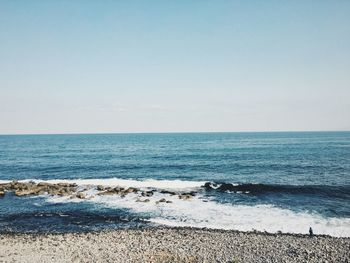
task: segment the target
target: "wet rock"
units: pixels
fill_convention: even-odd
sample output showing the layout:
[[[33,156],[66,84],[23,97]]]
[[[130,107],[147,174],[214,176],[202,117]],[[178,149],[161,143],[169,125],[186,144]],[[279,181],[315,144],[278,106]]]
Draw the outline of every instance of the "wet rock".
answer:
[[[158,201],[160,202],[166,202],[166,200],[167,199],[163,198]]]
[[[102,192],[97,195],[113,195],[118,194],[123,195],[127,194],[126,190],[123,189],[125,188],[120,187],[117,187],[113,188],[105,188],[105,191]],[[127,190],[131,192],[133,191],[129,190]]]
[[[15,195],[20,197],[23,196],[31,195],[35,194],[35,192],[31,190],[26,190],[20,189],[22,190],[17,190],[15,191]]]
[[[0,197],[3,197],[5,194],[5,192],[1,190],[0,191]]]
[[[5,190],[10,191],[14,191],[16,196],[39,195],[46,193],[50,194],[51,195],[60,195],[62,196],[69,195],[73,194],[76,190],[76,184],[64,183],[53,184],[45,182],[41,182],[37,183],[30,181],[32,182],[24,182],[12,181],[11,183],[5,184],[1,184],[0,187],[0,191],[4,191]]]
[[[63,196],[67,196],[73,194],[73,191],[68,187],[66,188],[61,188],[59,191],[58,195]]]
[[[63,187],[73,187],[78,186],[74,183],[57,183],[58,186]]]
[[[141,195],[144,196],[149,197],[153,196],[153,191],[142,191]]]
[[[161,192],[160,190],[160,193],[165,194],[176,195],[176,192],[166,190],[162,190]]]
[[[78,192],[76,195],[77,198],[81,199],[85,199],[86,197],[86,195],[82,192]]]
[[[100,185],[98,185],[97,188],[98,191],[104,191],[106,188],[104,186]]]
[[[179,197],[179,199],[186,200],[192,199],[194,197],[190,194],[180,194]]]
[[[172,201],[168,200],[167,199],[166,203],[174,203]]]
[[[107,190],[103,192],[98,193],[98,195],[111,195],[118,194],[118,192],[116,192],[112,189],[108,190]]]
[[[131,187],[127,189],[123,192],[126,193],[136,193],[140,190],[139,189]]]
[[[145,199],[143,200],[138,198],[136,201],[137,202],[150,202],[150,199]]]
[[[0,184],[0,189],[1,191],[10,190],[11,188],[11,183],[2,183],[4,184]]]
[[[48,187],[52,184],[45,182],[41,182],[37,184],[39,185],[37,186],[44,187]]]

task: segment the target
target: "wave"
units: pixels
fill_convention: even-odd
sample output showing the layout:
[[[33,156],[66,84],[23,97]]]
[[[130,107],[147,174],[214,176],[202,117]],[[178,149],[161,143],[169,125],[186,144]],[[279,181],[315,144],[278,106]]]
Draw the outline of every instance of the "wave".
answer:
[[[255,230],[273,233],[280,231],[284,233],[298,233],[307,234],[310,226],[313,228],[315,234],[324,234],[341,237],[350,237],[350,218],[346,218],[324,217],[319,214],[307,212],[298,212],[270,205],[246,205],[224,204],[215,201],[200,194],[187,201],[179,199],[176,195],[165,195],[159,192],[155,192],[153,196],[147,197],[149,202],[140,202],[136,201],[140,198],[137,194],[130,194],[124,197],[116,196],[104,196],[96,195],[95,189],[87,191],[87,199],[78,201],[65,197],[48,197],[47,201],[51,203],[90,202],[97,206],[106,207],[113,209],[127,209],[152,223],[171,226],[182,226],[218,229],[249,231]],[[156,202],[165,197],[170,203],[164,203]]]
[[[250,183],[246,184],[219,183],[214,182],[207,182],[202,186],[209,191],[213,190],[220,191],[239,192],[243,192],[249,194],[258,195],[272,193],[302,194],[308,194],[312,195],[316,194],[319,195],[323,195],[331,197],[346,198],[350,198],[350,186],[338,186],[316,185],[288,185],[266,184],[254,184]]]
[[[349,186],[299,186],[285,185],[217,183],[201,181],[164,180],[141,180],[110,178],[108,179],[83,179],[61,180],[48,180],[44,182],[55,183],[76,183],[85,194],[87,199],[71,198],[67,196],[56,196],[44,195],[45,203],[81,203],[88,202],[98,206],[116,209],[126,209],[153,223],[174,226],[180,226],[203,227],[219,229],[231,229],[245,231],[260,230],[274,233],[278,231],[294,233],[307,233],[310,226],[314,229],[314,234],[326,234],[334,236],[350,237],[350,217],[326,217],[316,213],[304,211],[299,212],[271,205],[260,205],[256,204],[248,205],[229,203],[218,203],[212,195],[207,195],[206,191],[222,191],[247,192],[251,194],[280,193],[302,194],[318,193],[349,196]],[[100,195],[96,187],[84,187],[96,185],[164,189],[173,189],[179,191],[196,188],[197,194],[188,200],[180,199],[178,195],[173,195],[163,191],[154,191],[152,196],[146,198],[137,193],[131,193],[125,196],[117,195]],[[45,180],[34,179],[27,179],[27,181],[41,182]],[[170,202],[160,202],[161,198]],[[5,183],[10,181],[0,181],[0,183]]]

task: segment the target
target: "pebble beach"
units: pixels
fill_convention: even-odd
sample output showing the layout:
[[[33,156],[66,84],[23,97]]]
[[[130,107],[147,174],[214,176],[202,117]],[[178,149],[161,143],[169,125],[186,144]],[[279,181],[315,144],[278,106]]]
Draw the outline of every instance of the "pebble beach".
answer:
[[[350,239],[325,236],[314,236],[283,234],[271,234],[256,232],[245,232],[187,228],[174,228],[161,227],[157,228],[118,230],[103,232],[72,233],[58,234],[0,234],[0,262],[350,262]]]

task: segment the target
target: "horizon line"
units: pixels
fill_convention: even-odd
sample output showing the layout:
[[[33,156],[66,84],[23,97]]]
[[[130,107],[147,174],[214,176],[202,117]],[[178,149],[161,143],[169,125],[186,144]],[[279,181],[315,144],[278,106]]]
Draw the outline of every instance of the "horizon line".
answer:
[[[319,132],[317,133],[326,132],[350,132],[350,130],[293,130],[295,131],[287,130],[276,130],[270,131],[265,130],[261,131],[175,131],[153,132],[78,132],[56,133],[0,133],[0,136],[17,136],[34,135],[32,136],[39,135],[110,135],[137,134],[194,134],[199,133],[203,134],[214,133],[306,133]]]

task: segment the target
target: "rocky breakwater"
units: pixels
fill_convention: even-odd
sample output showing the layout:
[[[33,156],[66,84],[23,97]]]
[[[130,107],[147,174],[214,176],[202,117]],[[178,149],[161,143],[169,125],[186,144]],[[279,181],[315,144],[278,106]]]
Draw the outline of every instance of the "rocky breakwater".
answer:
[[[93,186],[89,185],[80,187],[74,183],[55,183],[41,182],[37,183],[32,181],[26,182],[12,181],[12,182],[0,184],[0,197],[4,197],[7,192],[14,192],[15,195],[19,197],[41,195],[46,194],[54,196],[64,196],[81,199],[91,198],[94,196],[87,196],[86,190],[93,189],[97,190],[97,195],[102,196],[107,196],[116,195],[122,198],[129,194],[136,194],[135,202],[151,202],[150,198],[154,196],[157,192],[165,196],[155,201],[156,204],[163,203],[172,203],[172,201],[165,198],[164,197],[175,196],[182,200],[190,200],[198,193],[194,191],[190,192],[176,192],[167,190],[153,189],[141,189],[133,187],[124,188],[119,186],[113,187],[106,187],[101,185]]]
[[[120,197],[124,197],[128,194],[137,194],[138,198],[134,201],[139,202],[151,202],[150,197],[154,196],[154,193],[159,193],[164,195],[173,196],[177,195],[179,199],[185,200],[189,200],[195,196],[197,192],[194,191],[190,192],[177,192],[165,190],[153,189],[148,189],[148,190],[131,187],[127,188],[119,187],[113,187],[115,188],[109,187],[97,186],[96,190],[101,191],[97,194],[101,196],[108,195],[119,195]],[[156,204],[163,203],[172,203],[172,201],[165,198],[161,198],[161,199],[155,201]]]
[[[68,183],[61,183],[53,184],[45,182],[36,183],[31,181],[29,182],[23,182],[13,181],[9,183],[0,184],[0,196],[4,196],[6,192],[11,191],[17,196],[22,197],[20,196],[40,195],[45,194],[63,196],[70,196],[76,193],[77,189],[77,185]]]

